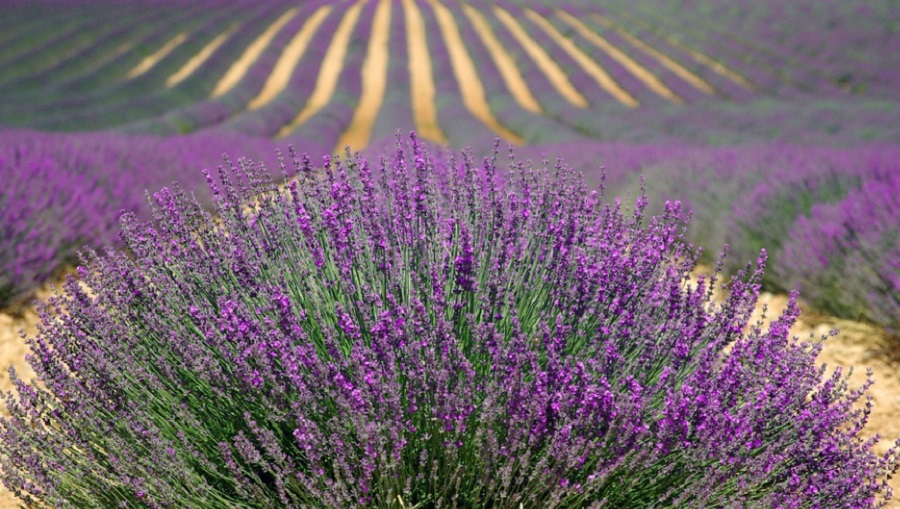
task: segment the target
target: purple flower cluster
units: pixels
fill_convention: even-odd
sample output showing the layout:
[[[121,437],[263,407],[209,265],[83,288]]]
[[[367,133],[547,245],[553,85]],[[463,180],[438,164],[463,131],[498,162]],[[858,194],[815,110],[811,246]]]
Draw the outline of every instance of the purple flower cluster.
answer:
[[[164,138],[102,134],[56,134],[7,130],[0,132],[0,181],[6,185],[0,197],[0,306],[6,306],[27,297],[34,288],[56,274],[64,264],[77,262],[76,252],[86,245],[98,248],[108,243],[118,243],[117,218],[122,210],[137,212],[141,218],[150,218],[145,191],[179,180],[206,204],[210,203],[202,177],[197,172],[237,145],[243,146],[256,157],[263,157],[275,147],[272,142],[235,135],[199,135],[177,138]]]
[[[870,180],[857,190],[850,193],[840,202],[814,205],[809,216],[799,218],[787,236],[775,267],[776,275],[783,277],[787,284],[802,289],[804,296],[818,307],[841,316],[862,317],[889,328],[895,334],[900,333],[900,242],[897,229],[900,218],[900,173],[893,172],[881,179]]]
[[[840,370],[828,376],[813,363],[821,343],[790,338],[789,329],[799,313],[795,300],[767,329],[749,323],[766,257],[760,257],[757,270],[732,280],[725,303],[712,300],[718,277],[690,279],[692,260],[678,203],[667,203],[663,215],[645,218],[645,195],[627,212],[618,200],[610,204],[563,163],[533,167],[511,158],[507,169],[499,169],[496,154],[479,164],[469,156],[436,160],[414,139],[378,160],[325,158],[319,169],[304,154],[281,166],[286,186],[274,186],[264,166],[242,159],[208,180],[217,208],[213,216],[175,187],[153,194],[154,221],[143,225],[130,213],[120,222],[128,251],[91,254],[61,295],[41,306],[42,332],[30,340],[38,385],[16,381],[17,391],[4,399],[12,417],[0,419],[0,469],[5,485],[26,501],[57,507],[565,507],[877,507],[891,492],[882,479],[897,469],[896,449],[878,458],[863,439],[865,387],[851,390]]]

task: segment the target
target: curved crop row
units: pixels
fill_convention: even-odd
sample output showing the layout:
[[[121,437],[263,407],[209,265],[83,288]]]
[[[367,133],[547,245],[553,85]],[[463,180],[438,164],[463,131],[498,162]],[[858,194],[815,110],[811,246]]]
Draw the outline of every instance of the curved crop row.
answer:
[[[714,251],[722,244],[731,245],[730,268],[733,272],[752,260],[763,247],[772,254],[773,269],[763,281],[770,290],[784,291],[800,287],[811,303],[836,315],[854,319],[862,317],[884,326],[895,327],[899,318],[891,285],[896,268],[896,201],[891,193],[900,172],[900,151],[893,147],[863,147],[848,149],[781,146],[755,146],[743,148],[627,147],[619,154],[577,145],[568,152],[600,153],[600,161],[619,171],[610,181],[617,190],[633,186],[638,173],[648,176],[651,195],[665,199],[681,199],[694,213],[692,241]]]
[[[19,79],[3,86],[2,90],[5,95],[16,96],[19,100],[46,105],[53,104],[65,108],[66,101],[78,97],[83,101],[96,97],[97,87],[107,89],[122,82],[121,78],[131,72],[149,55],[155,51],[168,40],[180,33],[191,31],[196,25],[196,18],[210,10],[209,5],[199,4],[184,11],[160,10],[145,12],[133,8],[119,12],[113,9],[111,20],[91,15],[91,10],[86,11],[91,25],[79,29],[81,36],[90,39],[91,45],[60,60],[58,51],[47,49],[48,56],[57,60],[57,64],[38,73],[18,73],[15,65],[9,65],[7,75]],[[90,67],[97,59],[102,60],[104,52],[111,53],[122,60],[127,68],[119,68],[116,73],[102,65],[96,71],[95,78],[100,78],[92,88],[87,88],[79,82],[90,78],[93,72],[78,70],[79,66]],[[21,58],[29,60],[36,56],[33,50]],[[122,44],[127,44],[127,51],[117,54]],[[34,81],[42,78],[39,89],[34,87]],[[67,45],[69,41],[61,40],[58,45]]]
[[[222,154],[239,142],[258,157],[267,156],[272,146],[270,142],[237,136],[207,135],[167,139],[142,136],[119,136],[104,134],[67,135],[5,130],[0,132],[0,179],[5,187],[0,200],[0,306],[4,307],[27,298],[35,288],[59,272],[62,267],[77,262],[77,252],[87,246],[98,248],[108,244],[120,244],[115,232],[121,211],[135,212],[141,217],[149,217],[144,192],[177,180],[196,192],[202,203],[209,203],[198,170],[219,164]]]
[[[900,216],[900,169],[895,168],[888,173],[866,181],[857,189],[850,192],[841,200],[831,203],[819,203],[813,206],[809,214],[798,219],[787,234],[775,265],[775,275],[783,279],[785,285],[800,289],[805,297],[818,308],[839,316],[866,319],[885,327],[900,338],[900,238],[897,221]]]
[[[130,132],[166,134],[218,128],[262,136],[285,136],[299,128],[298,137],[334,138],[362,149],[370,140],[392,135],[396,129],[419,128],[424,136],[457,144],[489,138],[488,132],[519,144],[560,140],[559,132],[573,132],[597,139],[623,139],[635,141],[683,136],[646,125],[676,126],[695,109],[721,117],[732,103],[760,97],[760,90],[780,91],[784,84],[776,77],[743,77],[727,66],[739,63],[734,55],[720,62],[683,41],[678,22],[655,25],[619,6],[597,6],[575,1],[562,5],[439,1],[433,0],[393,1],[387,65],[391,77],[368,99],[343,97],[332,90],[369,90],[361,84],[340,82],[363,70],[342,71],[344,66],[363,66],[369,42],[354,43],[334,58],[324,58],[323,47],[342,29],[339,20],[356,15],[360,26],[370,26],[375,11],[350,2],[290,4],[282,1],[254,7],[244,3],[224,5],[211,0],[144,17],[141,4],[117,4],[118,23],[84,21],[9,51],[0,93],[18,98],[0,116],[2,123],[55,129],[118,128]],[[422,85],[416,72],[406,76],[398,70],[422,59],[418,49],[426,50],[435,86],[434,111],[423,125],[416,125],[417,98]],[[713,137],[717,128],[690,121],[683,132]],[[310,74],[327,73],[336,81],[322,89],[310,87]],[[303,125],[319,110],[328,108],[321,128]],[[71,58],[55,61],[59,45],[67,46]],[[510,125],[528,121],[528,133],[518,133]],[[445,105],[461,103],[467,112],[450,111]],[[724,52],[726,44],[700,38]],[[427,33],[425,46],[411,30]],[[125,30],[141,18],[140,32]],[[803,75],[802,80],[815,93],[817,85]],[[368,127],[350,124],[365,116]],[[348,136],[365,130],[370,132],[357,139]],[[413,51],[395,50],[412,42]],[[357,41],[353,25],[346,35]],[[340,62],[318,66],[320,60]],[[64,1],[57,9],[72,8]],[[762,118],[758,130],[767,130]],[[436,124],[433,137],[428,124]],[[359,104],[367,113],[355,112]]]
[[[564,123],[556,120],[547,114],[517,65],[513,56],[502,44],[482,11],[473,5],[466,4],[461,8],[451,9],[458,19],[467,19],[469,23],[460,23],[460,30],[464,40],[468,41],[468,47],[485,91],[489,107],[503,125],[514,126],[519,135],[533,144],[554,143],[565,139],[578,140],[581,136]]]
[[[11,150],[6,146],[0,153],[0,180],[6,183],[4,191],[0,195],[0,307],[16,301],[39,284],[54,275],[63,264],[74,262],[74,253],[89,241],[102,245],[114,239],[115,221],[111,201],[95,175],[87,174],[76,163],[69,168],[64,168],[46,155],[26,148]]]
[[[890,35],[892,22],[891,7],[888,2],[874,2],[863,5],[832,1],[787,4],[763,1],[752,4],[732,4],[727,6],[704,2],[695,2],[687,8],[669,12],[662,9],[652,12],[646,8],[642,14],[676,32],[695,33],[735,55],[750,55],[759,64],[778,69],[788,74],[787,79],[796,86],[821,93],[831,93],[839,89],[854,93],[872,89],[880,94],[896,97],[897,76],[886,71],[897,66],[898,60],[893,48],[900,44],[900,38]],[[621,4],[621,8],[630,10],[640,6],[636,4]],[[810,28],[797,30],[801,26]]]
[[[86,76],[75,84],[57,89],[53,93],[58,99],[39,103],[33,107],[26,103],[13,110],[29,118],[30,125],[45,127],[75,125],[83,129],[85,125],[98,129],[102,127],[114,127],[145,118],[158,116],[179,106],[194,103],[209,93],[214,85],[208,76],[185,82],[178,90],[170,90],[165,84],[168,78],[177,71],[190,56],[192,48],[217,34],[223,23],[248,9],[233,5],[230,9],[212,9],[209,4],[200,3],[186,7],[188,11],[197,10],[198,15],[190,18],[179,17],[179,22],[165,25],[156,30],[131,51],[122,55],[93,75]],[[139,74],[129,76],[151,55],[180,40],[177,48]],[[221,51],[233,51],[235,46],[243,43],[247,33],[254,34],[255,30],[246,30],[231,41],[227,41]],[[214,60],[210,65],[211,70],[223,73],[228,60],[219,62]],[[261,10],[271,12],[273,8],[264,6],[250,11]],[[254,16],[249,19],[256,22],[266,18]]]

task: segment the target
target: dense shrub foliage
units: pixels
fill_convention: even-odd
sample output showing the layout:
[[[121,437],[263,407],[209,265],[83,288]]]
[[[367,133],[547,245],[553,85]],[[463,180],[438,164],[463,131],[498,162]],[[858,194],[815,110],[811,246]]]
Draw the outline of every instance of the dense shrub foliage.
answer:
[[[259,158],[270,152],[275,144],[268,141],[233,135],[198,135],[180,138],[102,134],[67,135],[26,131],[0,130],[0,180],[4,186],[0,199],[0,308],[26,297],[39,285],[58,272],[62,265],[77,262],[76,252],[86,245],[99,248],[108,243],[118,243],[117,218],[122,210],[135,211],[142,219],[150,218],[145,195],[147,189],[155,189],[177,180],[190,190],[196,190],[203,203],[211,204],[202,176],[195,170],[218,160],[223,152],[239,143]]]
[[[748,325],[764,263],[730,282],[730,294],[720,305],[711,299],[718,278],[690,280],[691,261],[678,203],[667,203],[663,215],[645,218],[646,197],[639,197],[632,212],[605,201],[562,163],[543,167],[511,161],[508,172],[499,170],[495,159],[435,159],[414,142],[380,161],[325,158],[321,173],[306,157],[295,157],[284,188],[273,186],[264,168],[246,161],[221,169],[220,185],[209,176],[217,215],[206,212],[176,187],[153,194],[154,222],[144,225],[129,213],[121,221],[126,250],[90,255],[60,295],[41,307],[42,325],[30,359],[41,384],[17,383],[17,394],[5,396],[12,417],[0,420],[0,463],[4,484],[27,500],[55,507],[664,507],[874,507],[891,492],[881,479],[897,467],[896,450],[877,458],[859,435],[868,414],[855,406],[867,388],[849,389],[841,371],[828,375],[813,363],[820,344],[791,339],[789,329],[799,313],[795,301],[769,328]]]

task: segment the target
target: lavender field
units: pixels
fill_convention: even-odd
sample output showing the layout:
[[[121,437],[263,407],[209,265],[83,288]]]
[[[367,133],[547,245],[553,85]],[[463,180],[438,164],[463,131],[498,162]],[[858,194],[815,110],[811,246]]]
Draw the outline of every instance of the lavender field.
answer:
[[[0,5],[0,361],[0,507],[809,507],[893,507],[900,448],[900,14],[894,2],[653,0],[565,1],[321,0],[7,0]]]

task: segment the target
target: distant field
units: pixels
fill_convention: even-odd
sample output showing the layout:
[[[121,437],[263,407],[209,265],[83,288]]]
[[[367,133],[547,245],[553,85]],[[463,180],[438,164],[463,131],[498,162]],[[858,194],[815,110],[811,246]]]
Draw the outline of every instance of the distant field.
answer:
[[[531,2],[470,2],[389,0],[348,2],[183,2],[176,8],[152,9],[147,2],[51,1],[14,3],[5,7],[0,38],[0,125],[59,131],[112,130],[134,133],[169,134],[214,130],[281,139],[302,139],[341,149],[345,143],[359,149],[398,130],[417,129],[427,140],[459,146],[496,136],[518,145],[580,139],[652,142],[686,140],[719,145],[753,139],[836,144],[900,140],[896,101],[900,95],[900,37],[887,0],[858,6],[835,0],[786,4],[769,1],[722,6],[712,2]]]

